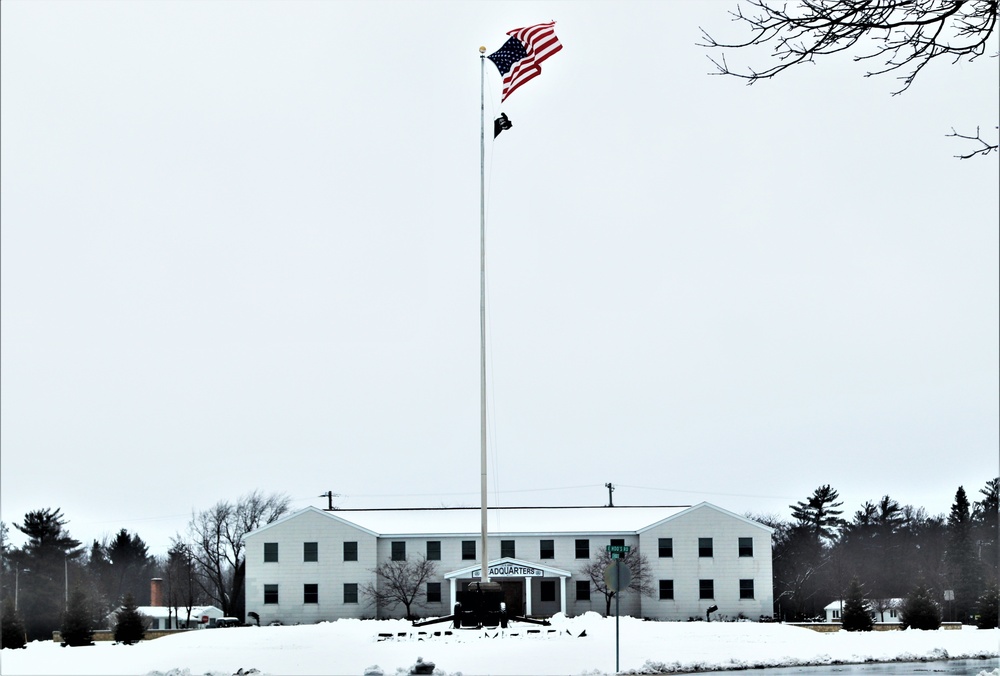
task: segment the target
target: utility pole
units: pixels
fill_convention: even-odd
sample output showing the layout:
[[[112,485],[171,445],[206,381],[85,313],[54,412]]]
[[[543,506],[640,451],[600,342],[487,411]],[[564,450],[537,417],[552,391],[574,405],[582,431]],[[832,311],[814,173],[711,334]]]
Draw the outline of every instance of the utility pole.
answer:
[[[605,484],[605,487],[608,488],[609,498],[609,502],[608,507],[614,507],[612,495],[615,488],[611,482]]]
[[[328,497],[328,506],[327,511],[334,511],[334,507],[332,501],[334,497],[343,497],[339,494],[333,493],[332,491],[328,491],[328,492],[320,495],[319,497]]]

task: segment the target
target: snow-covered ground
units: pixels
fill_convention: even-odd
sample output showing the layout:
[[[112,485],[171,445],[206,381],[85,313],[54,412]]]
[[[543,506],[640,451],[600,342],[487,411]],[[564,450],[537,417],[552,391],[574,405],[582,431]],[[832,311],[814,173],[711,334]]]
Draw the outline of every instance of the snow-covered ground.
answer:
[[[24,650],[0,650],[0,672],[5,676],[36,675],[216,676],[250,672],[278,676],[311,675],[365,675],[407,673],[418,657],[436,664],[435,675],[594,675],[615,673],[616,639],[615,620],[590,613],[575,618],[554,617],[551,627],[513,626],[505,631],[451,631],[447,623],[415,629],[405,621],[346,620],[309,626],[228,628],[195,631],[127,646],[103,642],[91,647],[63,648],[52,642],[33,642]],[[957,630],[818,633],[805,628],[776,624],[705,622],[675,623],[649,622],[620,617],[620,670],[629,674],[651,674],[714,669],[740,669],[764,666],[983,658],[983,672],[999,676],[1000,630]]]

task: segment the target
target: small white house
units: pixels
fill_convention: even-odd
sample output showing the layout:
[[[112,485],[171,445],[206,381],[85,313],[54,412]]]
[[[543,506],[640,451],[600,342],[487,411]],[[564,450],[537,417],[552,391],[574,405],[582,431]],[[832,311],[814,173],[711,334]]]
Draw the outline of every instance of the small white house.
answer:
[[[889,599],[876,599],[867,601],[868,610],[874,622],[888,624],[901,624],[900,612],[904,599],[894,598]],[[831,623],[842,623],[843,599],[828,604],[825,608],[826,622]]]
[[[224,616],[223,611],[215,606],[196,606],[191,608],[190,615],[186,606],[175,607],[167,606],[164,601],[162,578],[153,578],[150,583],[150,605],[137,607],[138,612],[150,620],[149,630],[203,629],[213,625],[215,621]],[[120,608],[112,612],[107,619],[109,627],[114,627],[117,621],[116,614]]]

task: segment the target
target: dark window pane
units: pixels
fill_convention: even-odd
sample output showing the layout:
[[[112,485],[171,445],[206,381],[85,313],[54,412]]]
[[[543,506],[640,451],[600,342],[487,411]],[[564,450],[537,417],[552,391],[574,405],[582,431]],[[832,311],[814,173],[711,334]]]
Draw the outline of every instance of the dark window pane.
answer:
[[[754,599],[754,579],[740,579],[740,599]]]
[[[344,583],[344,604],[353,604],[358,603],[358,587],[357,583]]]
[[[303,562],[318,562],[318,542],[305,542],[303,545]]]
[[[396,561],[406,561],[406,543],[402,541],[393,541],[391,544],[391,560]]]
[[[698,542],[699,550],[699,557],[713,557],[713,542],[712,538],[699,538]]]
[[[515,558],[515,540],[501,540],[501,557]]]
[[[462,541],[462,560],[476,560],[476,541],[472,540]]]
[[[673,580],[659,580],[659,600],[672,600],[674,596]]]
[[[436,561],[441,560],[441,541],[428,541],[426,555],[427,560]]]
[[[278,584],[264,584],[264,604],[278,604]]]
[[[271,543],[266,542],[264,545],[264,562],[278,562],[278,543],[270,542]]]
[[[701,579],[699,582],[699,599],[714,599],[714,581],[710,579]]]
[[[753,557],[753,537],[739,537],[739,557]]]
[[[591,593],[590,582],[587,580],[578,580],[576,583],[576,599],[579,601],[586,601],[590,600],[590,591]]]
[[[590,548],[589,539],[575,539],[575,558],[580,559],[585,559],[590,558]]]
[[[556,585],[555,581],[547,580],[543,580],[540,585],[541,597],[541,602],[552,602],[556,600]]]
[[[358,543],[355,541],[346,541],[343,546],[344,556],[344,561],[358,561]]]
[[[437,582],[428,582],[426,589],[426,601],[429,603],[441,603],[441,583]]]
[[[658,538],[658,556],[661,558],[669,558],[673,556],[672,542],[672,538]]]
[[[540,540],[540,559],[554,559],[554,540]]]
[[[318,584],[304,584],[303,591],[303,602],[306,604],[314,604],[318,603]]]

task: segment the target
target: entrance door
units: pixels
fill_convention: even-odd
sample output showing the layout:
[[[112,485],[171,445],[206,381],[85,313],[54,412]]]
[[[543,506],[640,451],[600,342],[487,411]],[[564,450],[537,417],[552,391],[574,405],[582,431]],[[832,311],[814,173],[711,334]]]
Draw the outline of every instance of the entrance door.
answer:
[[[519,615],[524,615],[525,611],[524,602],[524,581],[517,579],[497,579],[504,592],[504,598],[507,608],[508,616]]]

